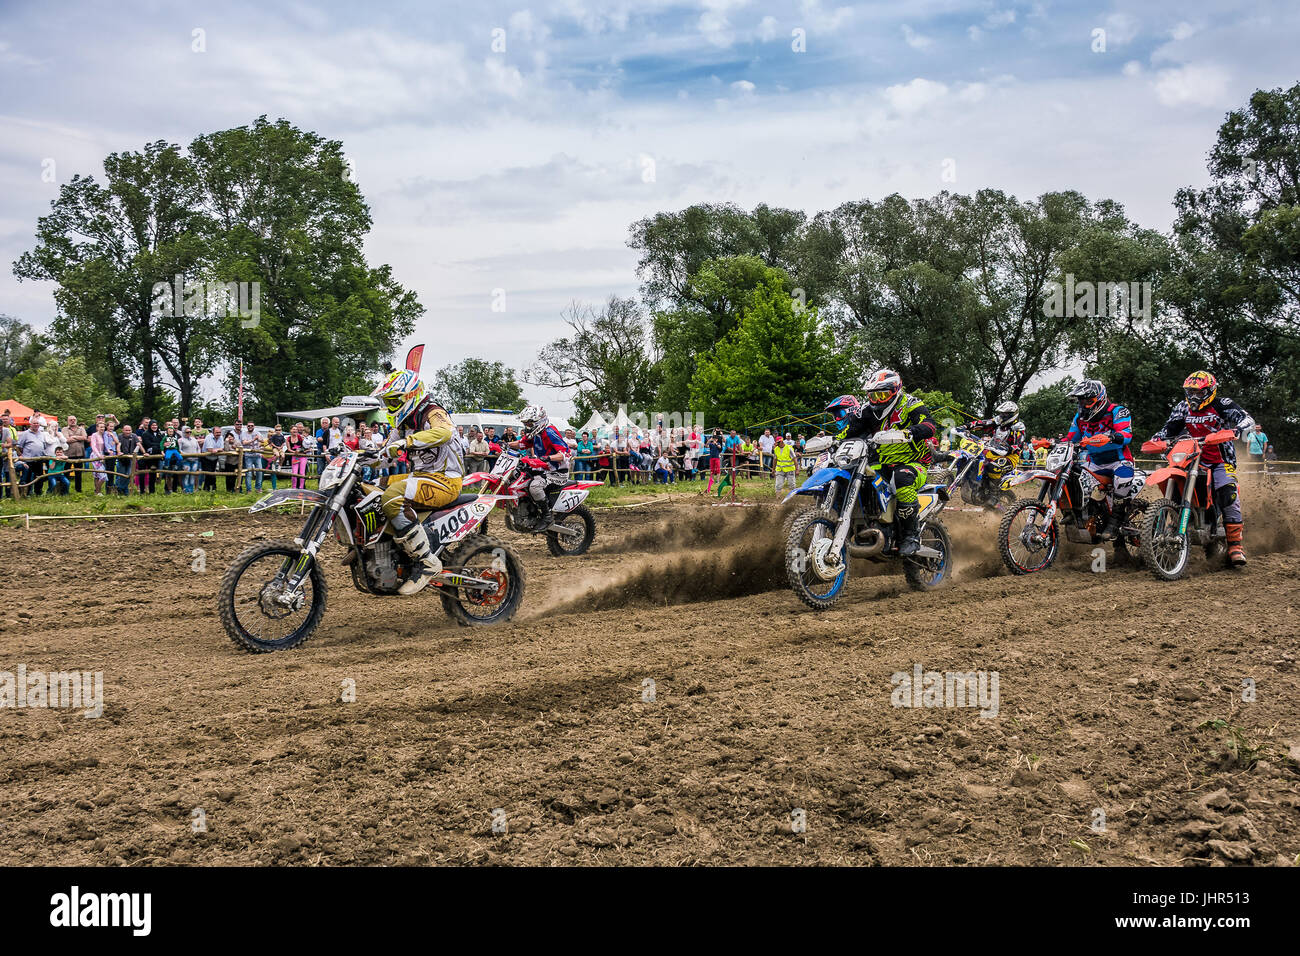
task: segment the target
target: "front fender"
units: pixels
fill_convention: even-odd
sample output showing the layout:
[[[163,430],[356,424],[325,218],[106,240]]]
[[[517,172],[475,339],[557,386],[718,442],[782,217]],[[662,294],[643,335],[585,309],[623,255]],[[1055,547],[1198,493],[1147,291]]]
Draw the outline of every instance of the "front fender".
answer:
[[[1170,466],[1166,466],[1156,470],[1147,476],[1147,483],[1161,486],[1171,478],[1179,478],[1184,479],[1187,477],[1185,469]]]
[[[255,513],[291,501],[301,501],[317,503],[327,500],[328,495],[313,489],[283,489],[274,491],[260,499],[249,508],[249,514]]]
[[[782,500],[783,504],[798,495],[817,495],[824,491],[828,484],[837,479],[842,479],[847,482],[852,480],[851,473],[843,469],[824,467],[810,474],[800,486],[791,492]]]
[[[1032,480],[1038,480],[1055,481],[1057,476],[1054,472],[1043,470],[1034,469],[1029,471],[1021,472],[1012,477],[1008,483],[1012,486],[1019,485]]]

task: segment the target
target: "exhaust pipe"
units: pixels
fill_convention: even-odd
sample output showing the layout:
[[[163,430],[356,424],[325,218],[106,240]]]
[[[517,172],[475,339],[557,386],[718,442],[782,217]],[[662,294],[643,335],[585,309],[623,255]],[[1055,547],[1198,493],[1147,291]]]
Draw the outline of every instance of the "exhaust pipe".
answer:
[[[872,559],[881,555],[885,545],[885,535],[879,528],[870,528],[867,533],[868,540],[866,544],[860,544],[849,542],[846,550],[851,557],[866,559]]]

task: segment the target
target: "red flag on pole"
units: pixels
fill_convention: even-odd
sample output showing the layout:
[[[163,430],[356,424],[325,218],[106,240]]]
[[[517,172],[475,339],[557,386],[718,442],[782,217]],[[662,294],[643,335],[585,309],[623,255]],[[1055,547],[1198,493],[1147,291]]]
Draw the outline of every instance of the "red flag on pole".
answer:
[[[409,351],[406,361],[406,369],[418,373],[420,368],[424,346],[425,345],[421,344],[414,347]]]

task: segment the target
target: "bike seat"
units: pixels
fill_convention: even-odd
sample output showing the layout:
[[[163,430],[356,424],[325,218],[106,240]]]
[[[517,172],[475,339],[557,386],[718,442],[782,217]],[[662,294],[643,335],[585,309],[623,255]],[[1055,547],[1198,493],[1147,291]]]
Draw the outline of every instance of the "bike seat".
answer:
[[[452,502],[432,512],[432,516],[437,517],[461,507],[474,501],[480,496],[476,494],[461,494]]]

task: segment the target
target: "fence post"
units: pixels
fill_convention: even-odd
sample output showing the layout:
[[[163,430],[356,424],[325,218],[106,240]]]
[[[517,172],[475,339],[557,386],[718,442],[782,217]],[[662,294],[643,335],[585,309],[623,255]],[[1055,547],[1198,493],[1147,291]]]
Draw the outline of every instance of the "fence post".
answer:
[[[9,477],[11,492],[15,501],[19,500],[20,494],[20,487],[17,481],[16,472],[16,466],[12,447],[7,447],[6,454],[8,463]]]

